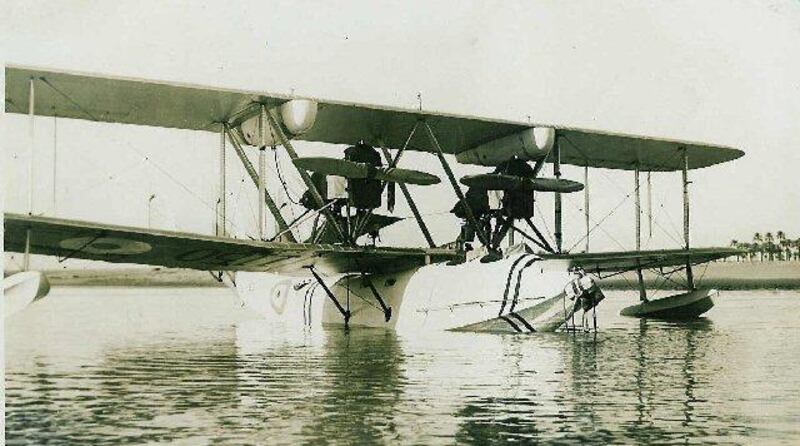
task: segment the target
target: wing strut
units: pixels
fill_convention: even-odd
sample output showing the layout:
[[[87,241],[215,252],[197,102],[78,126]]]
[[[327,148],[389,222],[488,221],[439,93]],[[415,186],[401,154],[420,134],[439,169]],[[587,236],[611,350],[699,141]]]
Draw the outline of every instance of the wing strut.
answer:
[[[562,229],[562,198],[560,192],[556,192],[555,195],[554,214],[555,222],[554,233],[556,245],[556,250],[558,253],[562,253],[562,242],[563,238]],[[561,153],[559,139],[557,138],[552,149],[554,157],[553,162],[553,174],[558,181],[561,177]]]
[[[491,249],[489,240],[484,231],[483,226],[479,223],[467,202],[465,197],[449,165],[446,160],[442,149],[430,125],[425,120],[423,122],[428,131],[429,137],[444,170],[465,212],[466,216],[476,233],[481,242],[487,249]]]
[[[226,132],[231,143],[244,168],[256,186],[259,184],[259,175],[244,151],[238,138],[236,133],[232,131],[230,127],[226,125]],[[276,220],[278,226],[286,235],[290,242],[295,242],[297,241],[291,231],[288,231],[288,226],[279,209],[268,191],[265,191],[264,200],[271,213]]]
[[[590,224],[590,207],[589,184],[589,168],[588,163],[584,168],[584,209],[586,238],[585,243],[585,252],[589,252]]]
[[[551,253],[556,253],[552,246],[548,243],[546,239],[539,229],[536,226],[530,218],[526,218],[525,221],[538,237],[541,243],[539,246],[542,246],[546,250]]]
[[[260,117],[261,143],[258,148],[258,161],[259,165],[258,180],[259,205],[258,208],[258,235],[260,240],[265,240],[265,220],[264,205],[262,204],[266,199],[266,186],[265,182],[266,168],[266,127],[265,123],[266,119],[266,106],[262,105]]]
[[[264,111],[270,127],[274,130],[276,136],[289,155],[292,160],[296,160],[298,156],[292,145],[277,120],[273,115],[273,111],[266,111],[266,105],[262,105],[262,110]],[[312,179],[304,169],[298,168],[296,169],[304,182],[317,206],[321,208],[325,205],[324,200]],[[353,243],[348,233],[343,230],[334,217],[330,210],[324,210],[323,213],[340,238],[344,243],[351,244]]]
[[[219,161],[219,187],[218,218],[216,231],[216,235],[221,236],[225,236],[227,232],[226,227],[226,152],[226,126],[224,122],[220,132]]]
[[[393,160],[386,149],[386,145],[384,139],[380,137],[379,144],[390,169],[397,166],[399,160],[416,132],[419,125],[419,121],[417,121],[412,128],[402,148],[397,153]],[[394,212],[395,198],[395,182],[388,182],[384,184],[387,189],[387,208],[390,212]]]
[[[647,205],[648,227],[648,239],[652,238],[653,234],[653,222],[652,199],[652,190],[651,171],[648,171],[646,179],[647,183]]]
[[[31,77],[29,81],[29,116],[30,120],[29,125],[30,147],[30,151],[28,175],[28,215],[33,216],[33,192],[34,182],[33,175],[34,169],[35,123],[34,119],[35,113],[35,78]],[[23,264],[23,270],[28,272],[30,264],[31,230],[27,228],[26,235],[26,240]]]
[[[682,151],[683,158],[682,169],[683,197],[683,214],[685,250],[689,251],[690,247],[690,216],[689,193],[689,186],[688,171],[689,165],[688,150],[683,146]],[[694,290],[693,271],[692,273],[691,263],[687,257],[686,269],[687,285],[690,290]]]
[[[427,242],[431,248],[435,248],[436,246],[428,229],[405,183],[398,183],[402,193],[418,224]],[[405,149],[405,145],[397,154],[393,160],[382,140],[380,144],[383,155],[390,167],[396,167],[400,157]],[[390,182],[387,186],[390,195],[393,200],[393,192],[394,182]],[[417,127],[416,123],[406,143],[407,146]]]
[[[538,229],[529,218],[525,220],[538,237],[538,239],[535,238],[513,225],[513,221],[510,227],[510,231],[518,233],[526,239],[532,242],[547,252],[555,254],[555,252],[552,247],[547,241]]]

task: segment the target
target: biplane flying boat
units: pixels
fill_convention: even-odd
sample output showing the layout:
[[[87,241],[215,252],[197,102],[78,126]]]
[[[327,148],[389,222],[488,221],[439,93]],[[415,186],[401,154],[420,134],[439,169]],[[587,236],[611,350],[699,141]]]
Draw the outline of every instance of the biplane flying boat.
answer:
[[[710,308],[712,291],[695,288],[691,266],[736,254],[732,248],[689,248],[688,171],[740,158],[742,150],[707,144],[614,134],[555,125],[534,124],[227,89],[16,66],[5,68],[6,112],[48,116],[219,133],[220,137],[220,193],[215,236],[74,221],[34,214],[5,213],[5,250],[24,253],[26,267],[32,254],[212,271],[223,281],[225,271],[244,301],[256,307],[267,302],[279,314],[296,305],[307,322],[314,293],[320,294],[322,323],[395,328],[397,321],[454,330],[512,332],[553,331],[567,327],[577,314],[585,318],[604,297],[598,278],[633,270],[638,274],[641,303],[624,311],[634,316],[695,317]],[[562,250],[561,194],[580,192],[585,184],[560,177],[563,164],[634,171],[636,183],[637,249],[628,252],[572,253]],[[681,171],[684,190],[684,245],[681,249],[650,251],[640,250],[639,172]],[[405,151],[427,152],[437,160],[457,200],[452,212],[463,220],[462,232],[454,243],[436,243],[413,199],[412,191],[442,181],[430,172],[398,167]],[[231,146],[259,191],[259,232],[256,240],[229,237],[226,231],[225,157]],[[307,189],[300,203],[307,209],[299,219],[288,221],[265,183],[265,153],[268,146],[286,151]],[[417,248],[376,247],[374,236],[400,218],[379,213],[384,195],[391,213],[399,187],[428,246]],[[641,271],[685,272],[688,291],[676,297],[648,301]],[[532,221],[535,193],[555,193],[554,240],[548,240]],[[47,294],[46,278],[32,270],[5,280],[7,297],[21,292],[31,299]],[[349,146],[341,157],[300,157],[292,144],[297,140]],[[488,172],[457,179],[446,156],[453,155],[458,163],[486,166]],[[264,277],[266,272],[298,278],[280,288]],[[309,237],[300,240],[299,226],[313,224]],[[268,217],[276,223],[277,233],[267,234],[264,228]],[[426,284],[424,293],[412,291],[409,284],[416,280]],[[543,176],[545,163],[553,164],[553,177]],[[254,167],[247,152],[258,153],[258,168]]]

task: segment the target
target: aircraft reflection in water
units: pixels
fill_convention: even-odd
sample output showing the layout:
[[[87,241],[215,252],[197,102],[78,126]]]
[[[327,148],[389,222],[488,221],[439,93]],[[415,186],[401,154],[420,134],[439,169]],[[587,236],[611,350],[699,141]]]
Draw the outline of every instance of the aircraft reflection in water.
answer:
[[[257,320],[240,323],[236,328],[238,353],[246,366],[237,369],[236,373],[245,386],[254,389],[257,396],[244,399],[241,410],[247,413],[263,413],[265,422],[254,435],[262,440],[279,437],[288,441],[291,435],[303,439],[345,439],[357,443],[371,442],[392,437],[397,406],[403,392],[405,381],[402,375],[404,356],[395,333],[387,330],[364,329],[345,334],[335,330],[307,330],[298,332],[297,327],[280,323],[276,326]]]
[[[74,340],[23,332],[23,324],[10,328],[19,346],[10,355],[7,386],[7,432],[10,441],[123,442],[198,440],[211,437],[223,443],[282,441],[377,442],[395,441],[428,443],[442,440],[475,443],[504,439],[579,440],[594,444],[677,441],[687,438],[746,438],[752,433],[746,409],[724,403],[736,398],[737,390],[723,380],[738,370],[721,369],[721,362],[735,354],[739,340],[729,340],[724,330],[705,320],[685,325],[620,319],[598,334],[553,333],[524,337],[452,332],[398,334],[388,329],[300,329],[296,324],[267,322],[258,318],[220,327],[164,326],[142,338],[118,332],[121,320],[115,316],[102,329],[85,324],[71,330],[94,333],[73,356]],[[47,321],[49,304],[31,308],[26,317]],[[128,340],[97,348],[91,345],[118,335]],[[54,335],[71,329],[48,327]]]

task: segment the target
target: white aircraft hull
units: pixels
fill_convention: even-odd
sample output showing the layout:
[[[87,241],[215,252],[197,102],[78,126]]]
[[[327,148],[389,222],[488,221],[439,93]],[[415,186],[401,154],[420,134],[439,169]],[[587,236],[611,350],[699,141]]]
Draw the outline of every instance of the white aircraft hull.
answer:
[[[541,259],[530,254],[512,256],[496,262],[484,264],[476,260],[457,265],[438,264],[394,274],[371,277],[370,281],[387,306],[391,307],[391,317],[387,322],[384,311],[365,280],[357,275],[323,278],[341,307],[350,311],[349,326],[390,328],[403,332],[442,330],[522,333],[557,330],[582,306],[575,303],[584,292],[595,293],[594,297],[603,296],[593,279],[569,271],[565,262]],[[262,273],[237,273],[237,291],[245,304],[267,318],[295,319],[305,324],[344,324],[345,318],[325,290],[314,281],[300,281]]]

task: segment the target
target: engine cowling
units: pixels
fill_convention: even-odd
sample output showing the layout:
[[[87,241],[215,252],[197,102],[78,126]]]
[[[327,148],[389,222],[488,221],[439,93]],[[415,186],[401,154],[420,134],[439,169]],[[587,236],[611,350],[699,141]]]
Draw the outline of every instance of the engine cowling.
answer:
[[[511,135],[493,140],[456,155],[458,163],[486,166],[495,166],[515,157],[527,161],[536,161],[547,155],[555,142],[555,129],[550,127],[533,127]]]

